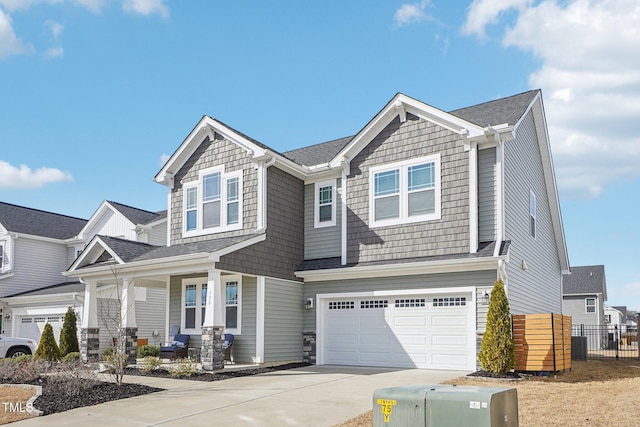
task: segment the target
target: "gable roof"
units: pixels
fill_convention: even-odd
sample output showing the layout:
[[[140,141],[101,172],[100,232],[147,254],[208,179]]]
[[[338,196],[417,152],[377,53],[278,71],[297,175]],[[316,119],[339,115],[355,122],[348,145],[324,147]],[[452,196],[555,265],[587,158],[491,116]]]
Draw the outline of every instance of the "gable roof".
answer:
[[[134,224],[146,224],[166,217],[167,211],[165,210],[156,212],[152,212],[118,203],[113,201],[106,201]]]
[[[483,127],[505,124],[513,126],[518,122],[527,111],[532,102],[541,91],[537,89],[511,96],[451,111],[448,113]]]
[[[322,143],[285,152],[282,155],[298,164],[305,166],[312,166],[327,163],[333,159],[342,148],[354,137],[352,136],[342,138]]]
[[[562,276],[563,295],[589,295],[602,294],[605,302],[607,298],[606,281],[604,265],[596,265],[592,266],[587,266],[571,267],[571,274]]]
[[[24,291],[3,297],[3,299],[21,296],[32,296],[53,295],[65,293],[84,293],[85,289],[85,284],[78,281],[74,281],[72,282],[65,282],[37,289],[26,291]]]
[[[43,237],[62,240],[69,239],[75,237],[86,224],[87,220],[21,206],[0,202],[0,223],[7,231],[11,232]]]

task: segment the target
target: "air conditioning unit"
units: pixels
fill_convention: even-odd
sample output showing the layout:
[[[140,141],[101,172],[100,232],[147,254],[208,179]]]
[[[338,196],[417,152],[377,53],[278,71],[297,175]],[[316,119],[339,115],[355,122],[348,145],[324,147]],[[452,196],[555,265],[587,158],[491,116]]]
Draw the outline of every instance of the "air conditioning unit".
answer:
[[[373,427],[485,427],[518,427],[518,413],[517,392],[516,388],[498,388],[467,386],[441,385],[409,385],[411,386],[398,387],[375,390],[373,397]]]

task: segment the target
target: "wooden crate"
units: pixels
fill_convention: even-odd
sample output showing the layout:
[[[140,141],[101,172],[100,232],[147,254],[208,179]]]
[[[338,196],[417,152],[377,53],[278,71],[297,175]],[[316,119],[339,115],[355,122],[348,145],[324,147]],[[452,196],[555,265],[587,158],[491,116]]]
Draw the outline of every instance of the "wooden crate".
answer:
[[[512,315],[513,336],[515,348],[515,370],[519,371],[556,372],[571,369],[571,317],[551,313],[543,314]]]

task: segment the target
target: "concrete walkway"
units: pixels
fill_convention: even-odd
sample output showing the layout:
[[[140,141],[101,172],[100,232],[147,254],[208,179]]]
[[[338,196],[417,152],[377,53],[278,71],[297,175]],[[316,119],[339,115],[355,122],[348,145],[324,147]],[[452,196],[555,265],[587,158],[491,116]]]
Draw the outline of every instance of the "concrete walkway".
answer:
[[[405,370],[322,366],[311,366],[302,368],[213,382],[207,382],[128,376],[127,381],[166,389],[165,391],[73,410],[62,413],[34,418],[13,424],[17,427],[38,426],[104,426],[108,425],[129,426],[151,426],[174,425],[191,427],[204,426],[332,426],[372,409],[372,396],[375,389],[413,384],[435,384],[469,373],[458,371]]]

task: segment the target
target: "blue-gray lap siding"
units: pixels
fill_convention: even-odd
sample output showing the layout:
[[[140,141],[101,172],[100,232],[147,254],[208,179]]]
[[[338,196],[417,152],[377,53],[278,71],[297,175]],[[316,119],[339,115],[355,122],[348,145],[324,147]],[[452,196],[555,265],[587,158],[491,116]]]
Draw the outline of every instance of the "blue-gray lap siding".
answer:
[[[288,281],[271,278],[266,278],[265,285],[264,341],[264,362],[285,361],[302,361],[302,340],[303,308],[303,283]]]
[[[496,240],[496,223],[497,219],[496,212],[496,148],[478,150],[478,236],[479,242],[490,242]]]
[[[469,253],[469,157],[463,146],[460,136],[446,129],[407,113],[407,120],[402,124],[397,117],[351,161],[351,168],[347,184],[347,259],[349,263],[379,260],[464,253]],[[370,168],[439,153],[441,156],[441,190],[442,216],[440,220],[373,228],[369,228],[369,194]]]
[[[305,185],[304,204],[304,223],[305,227],[304,238],[304,255],[305,259],[314,259],[336,257],[341,256],[342,204],[339,192],[336,192],[336,224],[333,226],[314,228],[315,190],[315,184]],[[339,190],[341,179],[338,179],[336,184]]]
[[[552,222],[536,129],[532,111],[529,111],[517,129],[515,139],[504,144],[504,168],[505,238],[511,241],[509,259],[507,266],[507,291],[512,314],[537,313],[562,313],[561,280],[561,270]],[[536,237],[530,236],[529,203],[531,190],[535,193],[537,204]],[[523,269],[523,260],[528,268]]]

